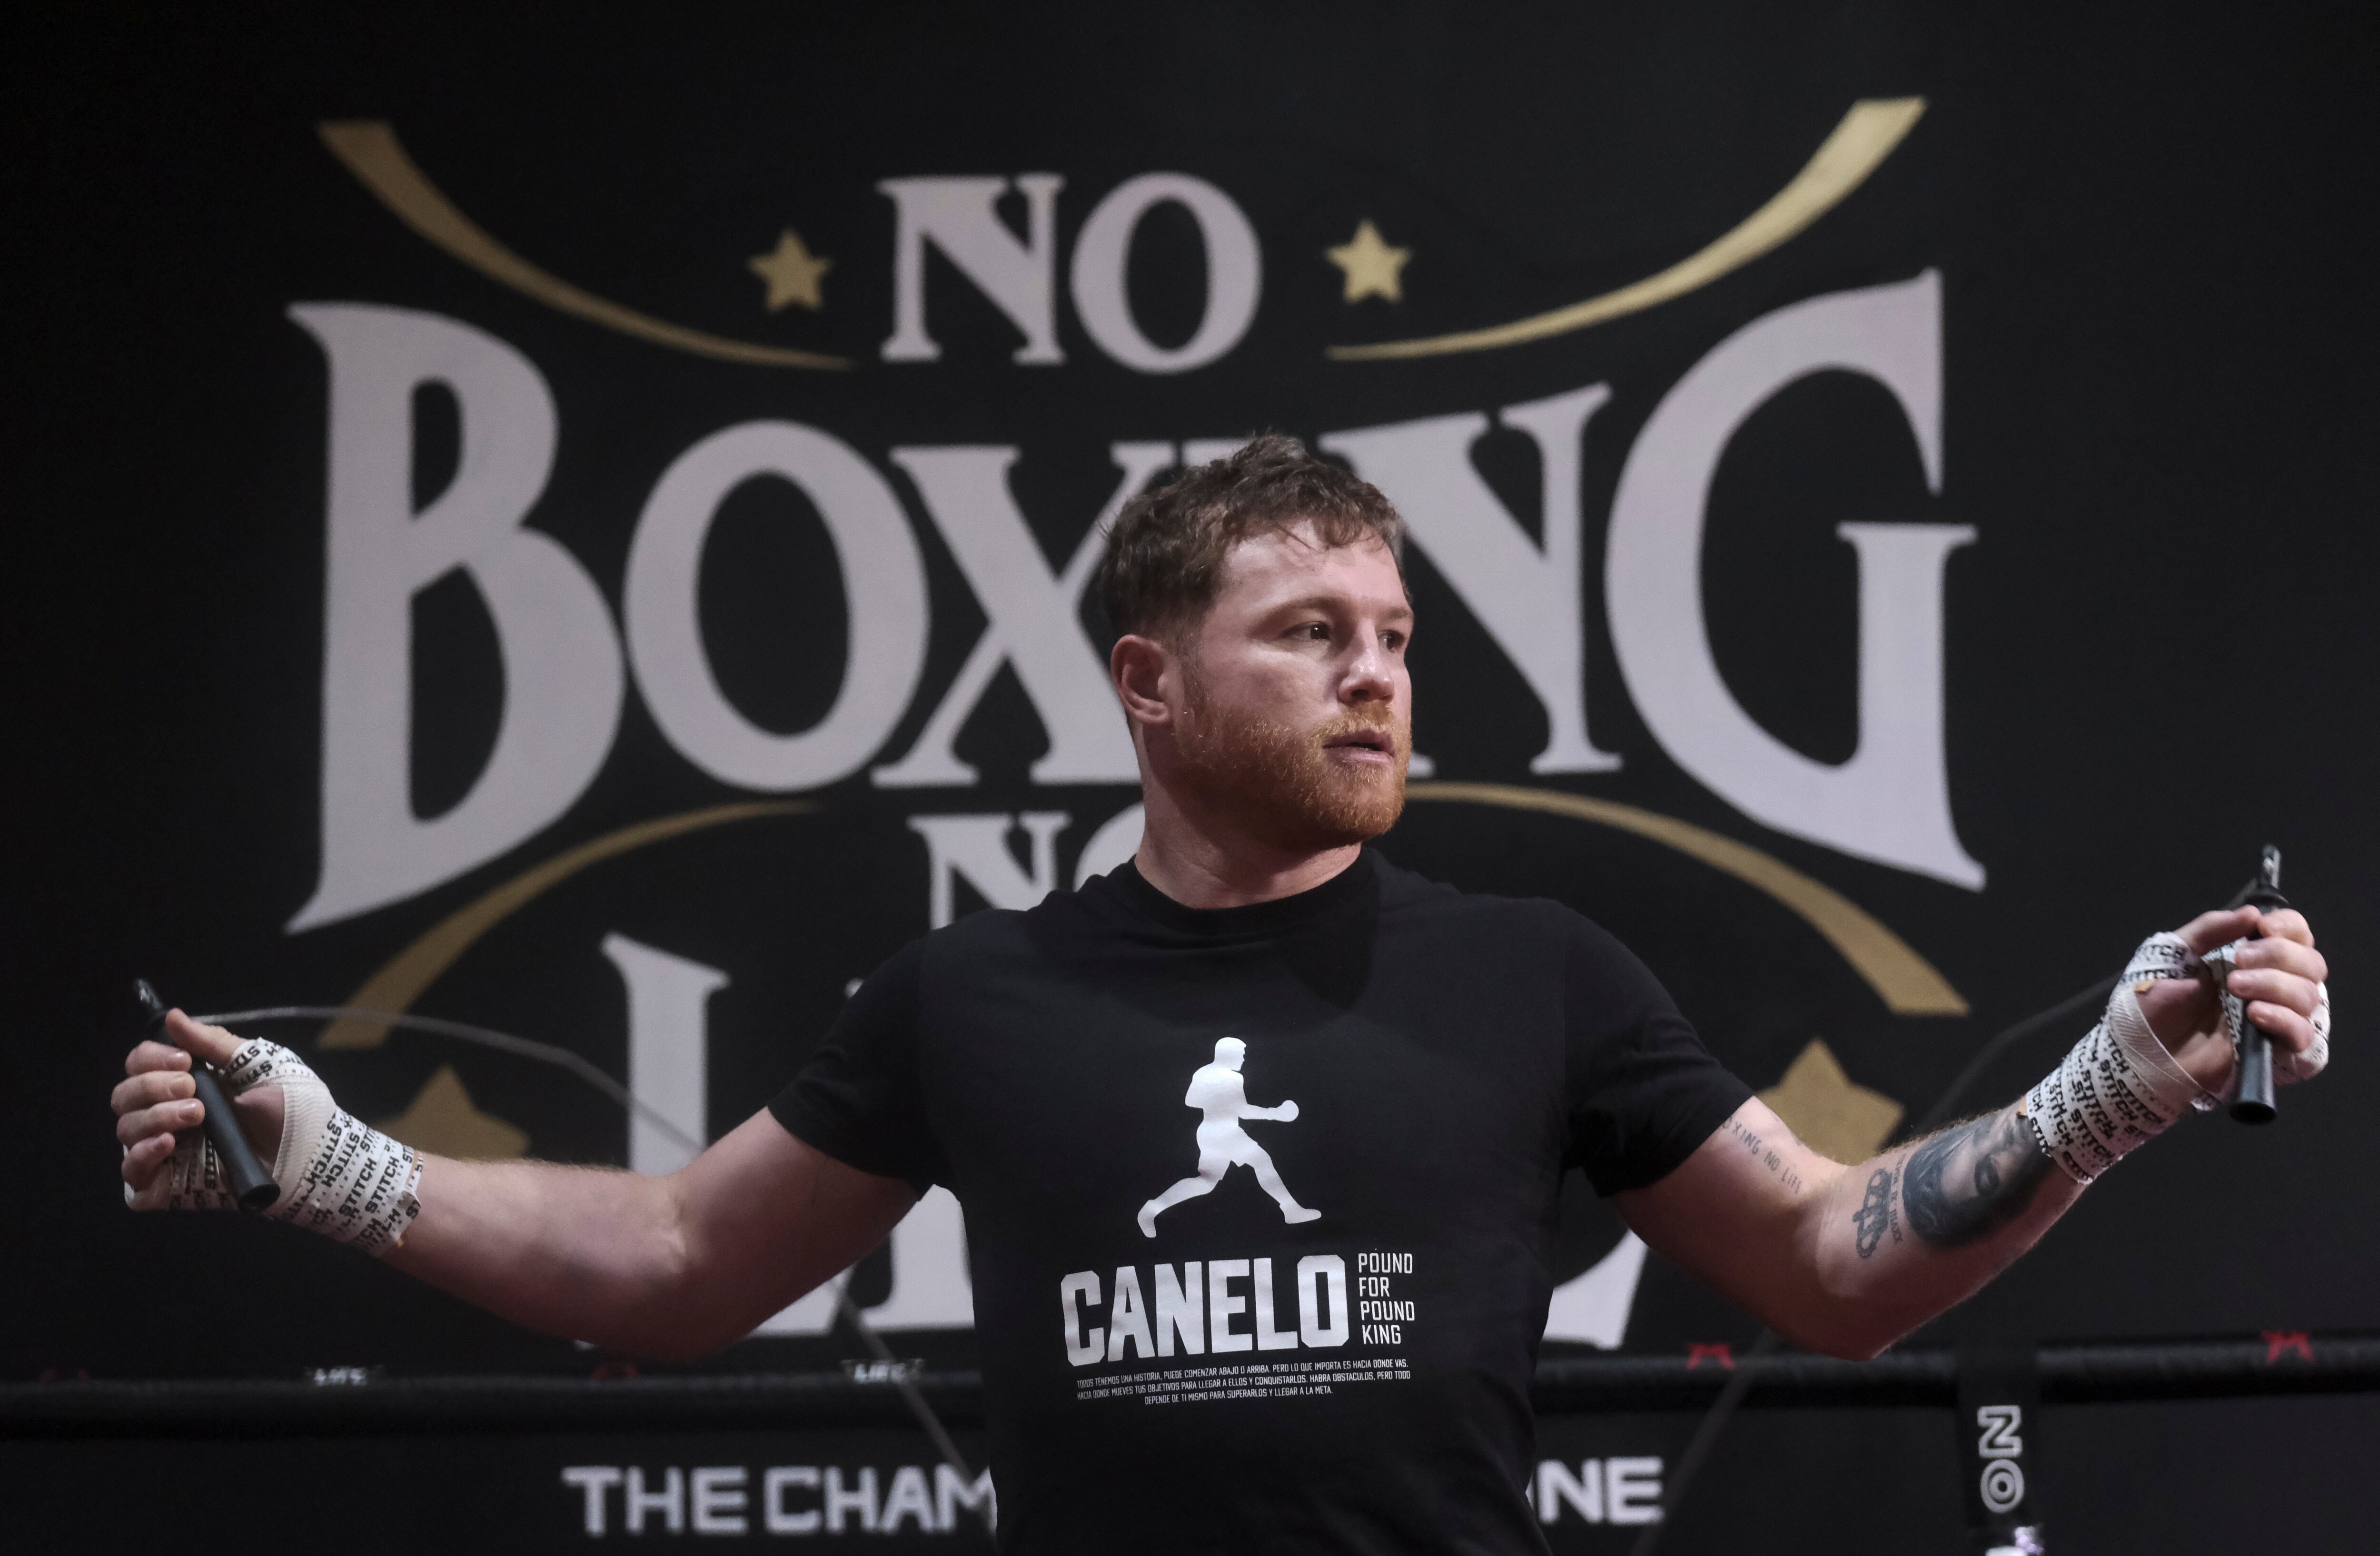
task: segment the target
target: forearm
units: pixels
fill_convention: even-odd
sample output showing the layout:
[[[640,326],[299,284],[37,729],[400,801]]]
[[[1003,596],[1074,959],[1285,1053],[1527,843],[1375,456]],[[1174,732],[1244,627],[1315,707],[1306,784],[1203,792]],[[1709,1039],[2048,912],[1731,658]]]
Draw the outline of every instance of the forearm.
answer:
[[[527,1162],[469,1162],[425,1156],[419,1193],[422,1210],[402,1244],[386,1255],[386,1261],[439,1288],[528,1328],[650,1355],[675,1355],[701,1347],[690,1342],[699,1325],[698,1298],[686,1290],[687,1244],[673,1181],[612,1170]]]
[[[243,1128],[273,1166],[284,1193],[268,1215],[373,1255],[431,1284],[527,1327],[662,1357],[686,1357],[730,1343],[851,1264],[881,1241],[917,1199],[911,1184],[849,1167],[798,1139],[765,1110],[751,1116],[678,1172],[663,1177],[533,1162],[465,1162],[420,1154],[339,1111],[321,1079],[292,1052],[195,1023],[176,1011],[166,1027],[177,1047],[146,1040],[127,1058],[127,1079],[114,1093],[127,1203],[140,1210],[227,1207],[231,1199],[215,1154],[186,1140],[200,1121],[187,1073],[195,1057],[222,1068]]]
[[[1615,1195],[1617,1208],[1647,1243],[1797,1343],[1831,1355],[1866,1357],[1966,1298],[2039,1239],[2095,1178],[2222,1091],[2231,1068],[2233,1027],[2244,1017],[2288,1051],[2284,1078],[2312,1076],[2326,1060],[2329,1011],[2323,963],[2300,916],[2245,908],[2203,915],[2178,933],[2155,935],[2135,952],[2098,1023],[2023,1100],[1848,1169],[1815,1155],[1757,1097],[1745,1101],[1688,1159],[1653,1184]],[[2233,967],[2218,986],[2201,956],[2218,958]],[[2238,941],[2261,926],[2264,940]]]
[[[1779,1327],[1797,1342],[1832,1354],[1867,1356],[1969,1296],[2031,1246],[2079,1197],[2082,1187],[2046,1155],[2033,1128],[2013,1104],[1843,1171],[1812,1198],[1800,1231],[1797,1264],[1806,1276]]]

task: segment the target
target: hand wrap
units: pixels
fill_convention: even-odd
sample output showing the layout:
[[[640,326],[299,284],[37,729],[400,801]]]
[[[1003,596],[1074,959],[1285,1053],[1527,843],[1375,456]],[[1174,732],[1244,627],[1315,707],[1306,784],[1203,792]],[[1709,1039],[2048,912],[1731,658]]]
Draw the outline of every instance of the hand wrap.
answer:
[[[336,1106],[324,1082],[290,1050],[263,1039],[248,1039],[220,1076],[224,1093],[232,1099],[259,1085],[279,1085],[284,1092],[284,1123],[272,1173],[283,1194],[265,1213],[378,1256],[397,1245],[419,1210],[418,1189],[422,1165],[418,1152],[361,1123]],[[220,1158],[201,1128],[180,1132],[175,1151],[147,1189],[137,1193],[126,1185],[126,1203],[137,1210],[228,1210],[236,1207]]]
[[[2102,1019],[2067,1055],[2061,1064],[2029,1091],[2021,1107],[2045,1150],[2076,1182],[2087,1185],[2126,1155],[2175,1123],[2203,1099],[2202,1089],[2163,1047],[2141,1009],[2136,985],[2143,981],[2192,977],[2199,963],[2176,934],[2155,934],[2137,949],[2110,998]]]
[[[2192,1110],[2218,1107],[2227,1098],[2205,1092],[2175,1061],[2150,1027],[2139,1002],[2140,988],[2149,981],[2193,978],[2204,966],[2216,977],[2225,1028],[2237,1052],[2245,1025],[2242,1002],[2221,987],[2244,940],[2218,949],[2201,959],[2172,932],[2153,935],[2137,949],[2108,1002],[2101,1022],[2070,1051],[2059,1066],[2029,1091],[2021,1107],[2046,1152],[2076,1182],[2085,1185]],[[2326,1064],[2330,1013],[2326,986],[2323,986],[2313,1024],[2317,1042],[2302,1056],[2275,1049],[2276,1078],[2291,1083],[2311,1078]],[[2237,1090],[2237,1063],[2228,1089]]]

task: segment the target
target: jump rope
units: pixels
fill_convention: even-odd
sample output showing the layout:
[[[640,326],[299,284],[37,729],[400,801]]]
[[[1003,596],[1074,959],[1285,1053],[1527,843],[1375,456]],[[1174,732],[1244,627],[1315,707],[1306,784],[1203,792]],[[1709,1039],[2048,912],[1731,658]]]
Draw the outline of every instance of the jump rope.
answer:
[[[441,1018],[346,1006],[284,1005],[199,1015],[192,1019],[212,1025],[351,1018],[445,1037],[563,1068],[694,1152],[706,1147],[585,1057],[565,1049],[476,1025]],[[237,1124],[214,1066],[193,1056],[190,1073],[204,1112],[202,1128],[223,1162],[236,1199],[243,1210],[262,1211],[278,1199],[279,1186]],[[1923,1137],[1944,1123],[1973,1085],[2008,1051],[2042,1028],[2074,1017],[2107,999],[2121,974],[2108,976],[1988,1039],[1930,1106],[1892,1144]],[[1655,1556],[1661,1534],[1749,1391],[1755,1369],[1739,1365],[1715,1399],[1667,1479],[1661,1501],[1662,1520],[1646,1525],[1631,1550],[1631,1556]],[[2229,1114],[2242,1124],[2264,1124],[2277,1118],[2270,1035],[2252,1023],[2243,1023],[2238,1061],[2239,1083]],[[900,1368],[890,1369],[905,1402],[946,1463],[971,1484],[975,1477],[931,1404]],[[2277,845],[2265,846],[2256,876],[2227,905],[2274,911],[2289,906],[2279,891],[2281,855]],[[838,1281],[834,1285],[838,1310],[878,1361],[891,1363],[893,1356]],[[135,994],[144,1009],[144,1035],[158,1038],[168,1009],[148,980],[135,979]],[[1776,1332],[1764,1328],[1745,1355],[1746,1362],[1767,1355],[1781,1342]]]

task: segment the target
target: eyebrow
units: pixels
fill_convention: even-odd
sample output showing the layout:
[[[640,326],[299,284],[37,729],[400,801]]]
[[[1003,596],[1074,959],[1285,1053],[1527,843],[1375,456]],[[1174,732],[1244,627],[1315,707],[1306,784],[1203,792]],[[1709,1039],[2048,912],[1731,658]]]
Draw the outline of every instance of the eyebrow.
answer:
[[[1348,603],[1348,596],[1318,594],[1283,602],[1269,612],[1268,615],[1281,615],[1310,611],[1337,612]],[[1415,615],[1409,599],[1387,614],[1392,616],[1401,616],[1409,621]]]

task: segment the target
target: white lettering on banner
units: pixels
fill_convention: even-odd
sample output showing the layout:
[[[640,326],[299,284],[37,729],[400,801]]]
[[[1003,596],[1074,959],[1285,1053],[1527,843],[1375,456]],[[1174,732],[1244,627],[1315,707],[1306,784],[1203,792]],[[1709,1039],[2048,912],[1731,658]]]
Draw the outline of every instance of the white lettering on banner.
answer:
[[[1602,1464],[1598,1459],[1583,1460],[1575,1476],[1560,1461],[1540,1461],[1536,1480],[1536,1507],[1541,1522],[1549,1525],[1558,1522],[1566,1505],[1586,1523],[1604,1523]]]
[[[1257,233],[1243,212],[1223,191],[1205,180],[1177,173],[1149,173],[1129,179],[1100,201],[1077,235],[1071,274],[1071,287],[1076,312],[1087,333],[1113,360],[1144,373],[1165,374],[1189,371],[1218,359],[1237,345],[1254,321],[1261,292],[1261,255]],[[1199,325],[1189,340],[1175,347],[1161,347],[1148,338],[1133,316],[1125,281],[1129,251],[1139,223],[1152,207],[1171,201],[1190,213],[1202,236],[1208,289]]]
[[[759,1523],[767,1535],[801,1537],[851,1532],[892,1535],[912,1527],[918,1533],[946,1536],[957,1532],[962,1510],[980,1520],[986,1529],[997,1528],[997,1499],[989,1469],[969,1480],[947,1465],[893,1466],[887,1485],[875,1466],[772,1465],[757,1471]],[[681,1513],[690,1509],[690,1529],[698,1536],[743,1537],[751,1535],[754,1470],[747,1465],[667,1466],[653,1472],[640,1466],[576,1465],[561,1469],[561,1483],[581,1494],[581,1529],[590,1538],[608,1534],[613,1492],[625,1487],[622,1501],[626,1533],[641,1536],[654,1513],[668,1534],[683,1533]],[[877,1493],[880,1484],[887,1486],[880,1503]]]
[[[628,1000],[629,1090],[641,1106],[630,1117],[629,1164],[632,1171],[651,1175],[674,1172],[692,1160],[697,1151],[655,1124],[642,1110],[650,1108],[693,1141],[707,1141],[708,1000],[730,981],[726,973],[612,933],[601,942],[603,954],[620,972]],[[963,1211],[949,1189],[930,1187],[891,1234],[892,1287],[883,1301],[864,1311],[870,1327],[882,1331],[968,1328],[973,1324],[972,1287],[966,1263]],[[767,1319],[758,1332],[772,1334],[823,1333],[832,1328],[847,1270]]]
[[[823,1516],[816,1508],[795,1510],[788,1504],[787,1493],[796,1488],[815,1494],[822,1482],[817,1466],[772,1466],[766,1470],[763,1480],[763,1526],[771,1535],[805,1536],[818,1532]]]
[[[505,345],[451,320],[360,305],[301,305],[291,311],[322,344],[332,365],[321,878],[293,932],[428,891],[520,842],[568,807],[594,778],[618,725],[622,658],[597,586],[558,543],[518,526],[544,483],[554,441],[553,406],[534,369]],[[1734,430],[1785,383],[1831,367],[1868,372],[1893,389],[1916,432],[1929,484],[1939,489],[1939,292],[1931,272],[1913,282],[1794,305],[1756,322],[1716,348],[1665,397],[1629,456],[1612,514],[1605,590],[1613,645],[1648,728],[1682,767],[1758,821],[1851,854],[1979,888],[1984,875],[1952,831],[1943,740],[1942,587],[1949,553],[1974,537],[1967,525],[1851,523],[1838,528],[1860,563],[1859,746],[1835,767],[1802,756],[1762,730],[1729,694],[1712,656],[1699,592],[1703,493]],[[624,586],[628,663],[661,730],[697,767],[739,787],[772,792],[821,786],[868,764],[908,710],[924,665],[929,610],[920,549],[891,486],[866,458],[823,432],[789,422],[753,422],[701,439],[661,476],[634,536]],[[1008,488],[1012,446],[895,449],[986,613],[987,626],[906,755],[871,774],[879,785],[972,784],[980,775],[955,756],[956,738],[1001,666],[1013,664],[1051,741],[1032,772],[1039,783],[1132,781],[1132,747],[1077,610],[1106,526],[1174,455],[1195,462],[1231,451],[1232,439],[1112,444],[1120,478],[1096,521],[1054,575]],[[1544,474],[1542,543],[1533,543],[1468,463],[1488,419],[1475,413],[1331,433],[1319,440],[1398,496],[1424,545],[1547,709],[1549,737],[1531,766],[1541,772],[1609,770],[1619,760],[1591,744],[1584,698],[1579,444],[1607,389],[1597,384],[1500,412],[1536,444]],[[720,502],[746,479],[786,479],[811,498],[833,543],[849,610],[844,674],[827,716],[798,734],[762,731],[728,702],[710,671],[697,614],[701,554]],[[460,805],[426,822],[410,810],[410,598],[458,567],[477,585],[496,624],[506,681],[503,717],[490,762]],[[451,384],[464,411],[464,457],[449,489],[418,517],[409,512],[410,394],[428,381]],[[1026,906],[1058,882],[1050,867],[1007,869],[981,852],[982,881],[1003,906]],[[1083,852],[1076,882],[1131,857],[1138,810],[1113,819]],[[1012,903],[1000,888],[1028,881],[1033,897]]]
[[[1245,438],[1187,439],[1181,445],[1181,463],[1184,468],[1192,468],[1228,457],[1245,445],[1249,440]]]
[[[664,472],[648,502],[630,547],[625,592],[625,636],[638,686],[662,733],[680,752],[711,776],[752,790],[786,791],[829,784],[863,766],[890,734],[914,692],[926,653],[929,613],[922,555],[899,503],[883,476],[846,444],[813,428],[785,421],[755,421],[716,432],[687,450]],[[833,705],[815,728],[784,735],[759,729],[729,703],[711,672],[698,616],[701,555],[718,506],[735,487],[762,475],[788,480],[810,498],[832,542],[848,608],[844,674]]]
[[[870,1327],[881,1331],[974,1327],[971,1280],[967,1266],[962,1208],[948,1188],[935,1185],[896,1225],[891,1236],[892,1287],[883,1302],[862,1311]],[[832,1330],[839,1307],[839,1295],[851,1278],[847,1270],[765,1320],[755,1332],[769,1335],[817,1335]]]
[[[1742,328],[1705,356],[1662,399],[1630,451],[1610,511],[1605,581],[1608,620],[1623,678],[1649,730],[1682,768],[1759,822],[1844,852],[1980,891],[1985,872],[1958,841],[1951,820],[1945,758],[1941,663],[1943,574],[1949,552],[1974,539],[1972,527],[1931,524],[1844,525],[1839,531],[1860,554],[1859,744],[1850,760],[1831,767],[1779,742],[1744,711],[1725,686],[1712,653],[1700,590],[1705,504],[1716,468],[1737,430],[1775,394],[1804,376],[1833,369],[1867,374],[1894,393],[1915,435],[1929,490],[1942,488],[1940,278],[1930,270],[1910,282],[1821,297],[1779,310]]]
[[[955,916],[955,881],[962,877],[983,896],[990,907],[1021,910],[1035,906],[1060,884],[1055,863],[1055,837],[1072,819],[1065,812],[1029,812],[1015,816],[995,815],[911,816],[907,822],[928,844],[929,927],[938,929],[952,923]],[[1030,867],[1021,866],[1007,845],[1011,828],[1022,828],[1030,839]]]
[[[661,1490],[648,1491],[644,1471],[637,1465],[626,1468],[624,1501],[625,1524],[629,1535],[643,1535],[647,1517],[654,1512],[662,1514],[667,1533],[681,1533],[684,1520],[684,1477],[681,1469],[673,1465],[663,1472]]]
[[[1544,1339],[1590,1343],[1609,1350],[1621,1345],[1645,1260],[1646,1246],[1633,1232],[1626,1232],[1610,1252],[1584,1272],[1553,1290],[1549,1302]]]
[[[580,1465],[563,1468],[561,1480],[582,1493],[584,1532],[590,1537],[601,1537],[607,1533],[607,1491],[622,1483],[622,1471],[617,1466]]]
[[[1110,452],[1122,478],[1062,569],[1053,577],[1009,487],[1008,473],[1019,454],[1014,447],[895,448],[891,456],[911,478],[989,620],[967,659],[903,760],[873,770],[871,781],[882,786],[974,784],[979,774],[954,755],[954,742],[1002,664],[1013,666],[1050,739],[1050,748],[1030,769],[1036,783],[1135,782],[1138,770],[1131,740],[1109,682],[1105,657],[1085,634],[1076,612],[1110,527],[1126,502],[1176,458],[1170,443],[1114,443]]]
[[[1576,1475],[1562,1461],[1541,1460],[1535,1479],[1535,1504],[1541,1523],[1551,1526],[1560,1521],[1567,1511],[1587,1524],[1641,1525],[1660,1522],[1662,1460],[1655,1456],[1617,1456],[1608,1459],[1581,1460]]]
[[[1662,1461],[1657,1456],[1613,1456],[1605,1461],[1606,1506],[1608,1522],[1617,1525],[1641,1525],[1661,1522],[1660,1498]]]
[[[1073,884],[1077,891],[1090,878],[1108,873],[1135,857],[1145,828],[1145,807],[1137,801],[1106,821],[1087,839],[1076,860]]]
[[[839,1295],[851,1278],[847,1269],[763,1321],[754,1332],[760,1335],[821,1335],[831,1331],[839,1309]]]
[[[959,1505],[978,1513],[988,1528],[997,1528],[997,1504],[992,1477],[988,1468],[979,1473],[971,1484],[948,1464],[935,1466],[936,1515],[939,1532],[948,1533],[956,1527],[956,1510]]]
[[[1592,745],[1586,721],[1582,588],[1581,445],[1587,419],[1610,397],[1608,386],[1597,384],[1500,411],[1502,424],[1527,432],[1538,448],[1542,475],[1541,542],[1534,544],[1471,464],[1469,450],[1489,428],[1485,415],[1467,413],[1322,435],[1320,447],[1342,456],[1396,504],[1415,541],[1525,679],[1548,718],[1548,742],[1530,764],[1539,773],[1612,771],[1621,759]]]
[[[621,974],[628,1001],[628,1089],[642,1106],[629,1117],[629,1168],[635,1173],[656,1175],[672,1173],[690,1162],[699,1149],[672,1136],[641,1110],[650,1108],[695,1142],[709,1142],[707,1087],[708,1028],[706,1013],[709,997],[730,981],[723,972],[612,933],[601,942],[601,952]]]
[[[691,1525],[696,1535],[742,1535],[748,1531],[746,1515],[747,1471],[742,1466],[706,1466],[694,1469],[691,1476]]]
[[[864,1311],[869,1326],[880,1331],[974,1327],[974,1316],[962,1206],[949,1189],[937,1185],[897,1223],[891,1236],[892,1286],[883,1302]]]
[[[592,782],[608,750],[620,714],[623,683],[619,647],[600,590],[568,550],[522,524],[549,478],[556,439],[556,408],[542,377],[521,354],[480,330],[437,315],[356,303],[294,305],[288,314],[322,346],[329,367],[320,876],[314,893],[286,926],[291,933],[337,921],[422,892],[498,856],[561,816]],[[491,755],[465,798],[435,819],[416,816],[409,789],[412,727],[411,602],[417,592],[458,568],[476,589],[496,630],[504,679],[503,711]],[[412,510],[413,394],[427,383],[447,386],[459,407],[460,457],[452,482],[419,514]]]
[[[1021,242],[999,218],[994,204],[1010,181],[996,177],[917,177],[883,180],[876,187],[894,201],[897,213],[894,267],[895,330],[880,349],[886,361],[939,360],[941,346],[928,334],[925,302],[925,245],[930,240],[1024,334],[1026,342],[1013,356],[1018,364],[1052,365],[1064,361],[1056,340],[1052,288],[1056,255],[1055,197],[1064,181],[1058,174],[1024,174],[1013,181],[1026,201],[1028,238]]]
[[[823,1498],[826,1529],[830,1535],[844,1533],[848,1515],[857,1513],[861,1531],[871,1533],[877,1532],[879,1516],[877,1475],[872,1466],[859,1468],[855,1483],[846,1489],[841,1467],[826,1466]]]
[[[899,1532],[905,1518],[912,1520],[921,1532],[936,1532],[935,1512],[923,1469],[915,1465],[903,1465],[894,1474],[881,1507],[880,1517],[876,1532],[890,1535]]]

